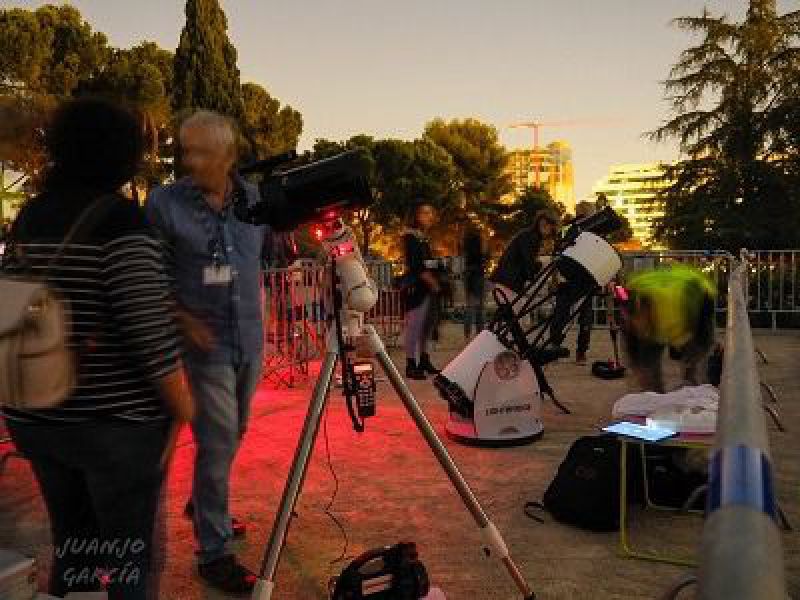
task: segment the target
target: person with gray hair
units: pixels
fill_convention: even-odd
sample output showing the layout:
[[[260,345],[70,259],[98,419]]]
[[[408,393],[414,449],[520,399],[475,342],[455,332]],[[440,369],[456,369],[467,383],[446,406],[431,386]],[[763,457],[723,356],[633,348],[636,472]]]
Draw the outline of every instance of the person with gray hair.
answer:
[[[229,118],[201,109],[182,122],[179,135],[182,163],[189,175],[169,185],[152,190],[145,209],[149,219],[165,243],[174,281],[176,308],[184,335],[184,354],[189,385],[198,407],[192,424],[196,453],[191,499],[185,511],[192,518],[199,547],[199,575],[210,584],[230,594],[249,593],[255,585],[256,576],[240,564],[228,546],[233,537],[245,534],[244,525],[231,517],[229,510],[229,487],[232,464],[246,429],[250,404],[261,375],[263,344],[260,265],[270,229],[243,223],[233,216],[233,196],[243,193],[251,204],[258,201],[258,189],[235,174],[236,150],[235,127]]]

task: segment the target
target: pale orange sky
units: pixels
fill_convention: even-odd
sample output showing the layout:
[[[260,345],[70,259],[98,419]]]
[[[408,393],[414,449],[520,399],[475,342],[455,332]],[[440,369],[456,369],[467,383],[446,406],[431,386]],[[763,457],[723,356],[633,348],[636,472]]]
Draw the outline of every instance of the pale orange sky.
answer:
[[[675,147],[648,142],[641,137],[669,114],[660,82],[692,38],[668,24],[673,17],[700,13],[704,5],[716,13],[727,12],[738,17],[746,10],[746,0],[426,0],[221,0],[229,22],[229,36],[238,50],[242,80],[261,83],[276,97],[301,111],[306,122],[300,148],[309,148],[317,137],[340,139],[358,133],[409,138],[419,135],[429,119],[473,116],[496,125],[507,147],[530,146],[532,138],[527,130],[506,130],[505,125],[522,120],[610,119],[618,122],[612,127],[542,129],[541,143],[563,137],[573,146],[577,200],[583,198],[611,164],[676,158]],[[147,38],[174,50],[184,21],[184,0],[72,0],[93,27],[106,33],[112,44],[127,47]],[[0,0],[0,7],[36,8],[45,1]],[[781,11],[796,5],[796,1],[778,0]]]

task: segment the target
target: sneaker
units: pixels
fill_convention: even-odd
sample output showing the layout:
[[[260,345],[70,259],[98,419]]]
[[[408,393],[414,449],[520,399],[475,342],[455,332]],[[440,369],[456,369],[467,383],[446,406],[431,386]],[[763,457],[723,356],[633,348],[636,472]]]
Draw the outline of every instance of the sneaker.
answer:
[[[543,365],[559,359],[569,357],[570,353],[569,349],[561,346],[549,345],[540,350],[537,354]]]
[[[243,595],[251,593],[257,581],[256,575],[239,563],[234,555],[230,554],[208,563],[198,565],[198,570],[200,577],[211,586],[229,594]]]
[[[554,346],[552,349],[555,354],[558,358],[568,358],[570,355],[570,351],[568,348],[561,346]]]
[[[232,530],[234,538],[243,538],[246,534],[246,524],[235,517],[231,517]],[[190,499],[185,506],[184,513],[185,517],[192,519],[194,515],[194,508],[193,503]]]
[[[576,352],[576,364],[579,365],[586,365],[587,363],[587,358],[585,353],[583,352]]]
[[[423,353],[421,356],[418,366],[425,374],[436,375],[440,373],[439,369],[435,368],[431,362],[429,354]]]
[[[425,380],[426,376],[425,371],[419,366],[415,363],[417,362],[412,359],[407,359],[406,374],[406,379],[421,380]]]

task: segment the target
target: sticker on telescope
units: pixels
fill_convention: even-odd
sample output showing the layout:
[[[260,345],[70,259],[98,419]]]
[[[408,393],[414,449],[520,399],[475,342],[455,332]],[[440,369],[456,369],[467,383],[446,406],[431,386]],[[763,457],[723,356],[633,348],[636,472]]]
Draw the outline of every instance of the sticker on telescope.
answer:
[[[507,352],[502,352],[495,357],[494,364],[495,371],[499,379],[504,380],[514,379],[518,376],[520,371],[519,359],[515,352],[505,351]]]
[[[759,449],[740,445],[719,449],[711,459],[709,482],[708,514],[727,506],[745,506],[765,513],[777,521],[777,512],[773,484],[772,468],[768,457]]]

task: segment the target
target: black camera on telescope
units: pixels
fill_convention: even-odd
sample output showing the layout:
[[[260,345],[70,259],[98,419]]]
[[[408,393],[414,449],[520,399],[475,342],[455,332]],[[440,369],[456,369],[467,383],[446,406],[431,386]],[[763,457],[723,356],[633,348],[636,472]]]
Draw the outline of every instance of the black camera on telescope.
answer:
[[[567,246],[573,244],[581,232],[588,232],[603,237],[605,237],[617,231],[623,226],[623,222],[619,215],[612,209],[607,206],[596,213],[580,219],[575,219],[569,223],[560,245],[562,249]]]
[[[259,185],[260,201],[254,205],[249,205],[244,194],[239,194],[234,203],[234,212],[239,220],[253,224],[267,224],[277,231],[290,231],[303,224],[316,221],[332,210],[350,210],[370,206],[374,201],[368,181],[369,166],[363,154],[354,150],[308,164],[278,171],[278,167],[296,158],[296,154],[292,152],[254,163],[239,170],[240,175],[261,174],[263,178]]]

